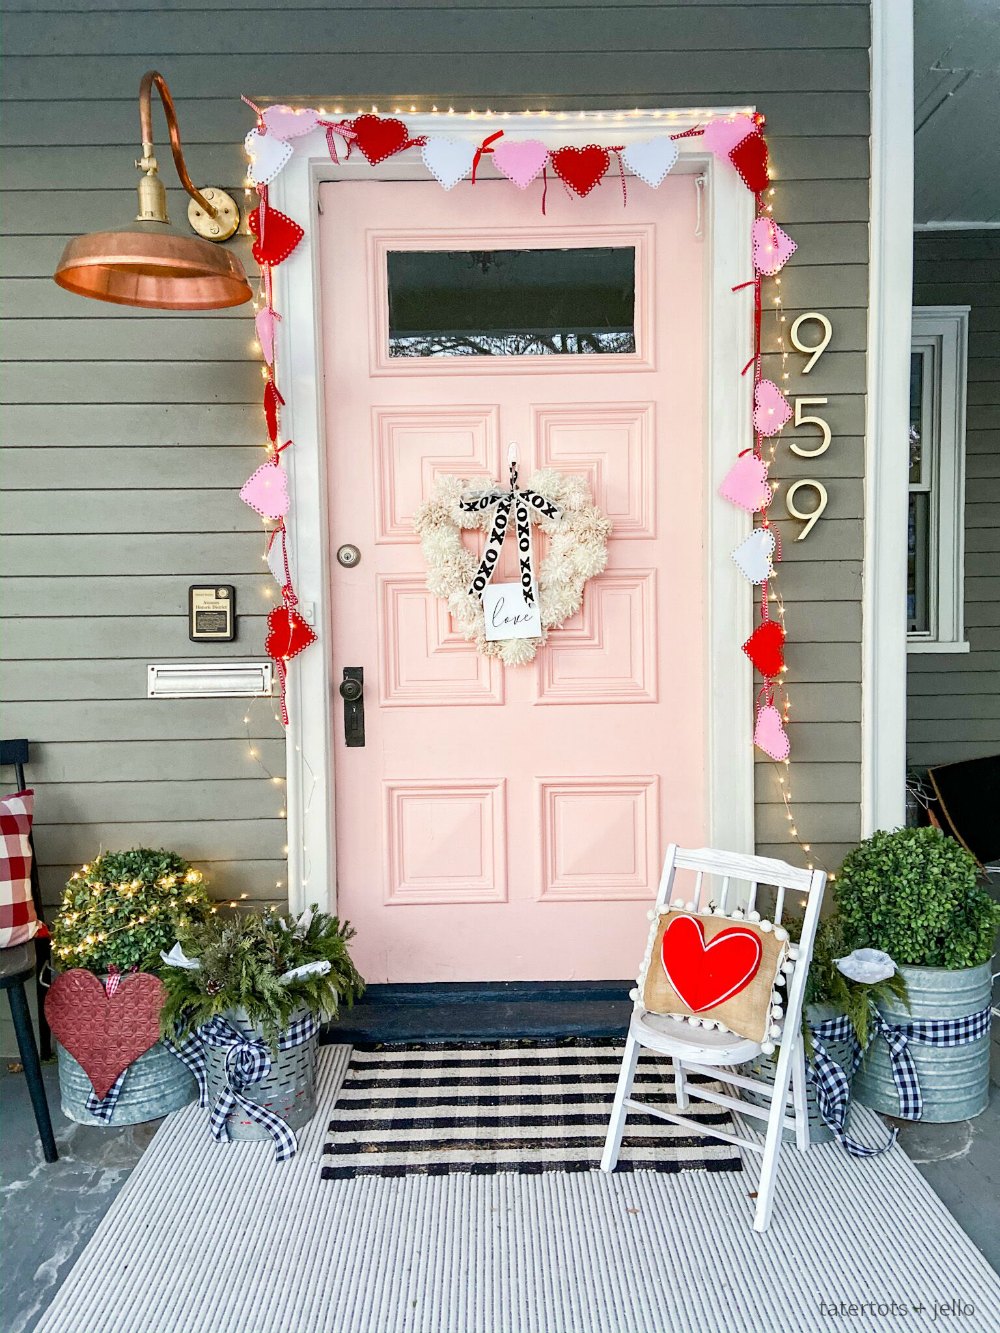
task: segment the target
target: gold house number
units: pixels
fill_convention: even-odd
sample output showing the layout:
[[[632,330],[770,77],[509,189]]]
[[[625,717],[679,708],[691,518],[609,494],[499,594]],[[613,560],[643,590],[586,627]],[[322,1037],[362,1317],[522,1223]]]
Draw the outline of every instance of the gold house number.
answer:
[[[786,490],[785,503],[788,514],[805,524],[795,540],[802,541],[807,537],[828,506],[828,493],[822,482],[814,479],[799,479]],[[826,315],[813,311],[799,315],[791,327],[790,339],[794,347],[809,357],[801,374],[809,374],[829,345],[832,335],[832,324]],[[820,432],[820,443],[810,450],[795,443],[790,444],[791,450],[800,457],[813,458],[824,454],[831,444],[832,434],[829,424],[824,417],[802,410],[827,404],[828,398],[824,396],[797,396],[794,400],[794,426],[817,426]],[[795,497],[804,490],[813,490],[816,495],[816,503],[807,510],[800,509]],[[820,339],[809,342],[804,341],[801,332],[803,325],[819,325]]]

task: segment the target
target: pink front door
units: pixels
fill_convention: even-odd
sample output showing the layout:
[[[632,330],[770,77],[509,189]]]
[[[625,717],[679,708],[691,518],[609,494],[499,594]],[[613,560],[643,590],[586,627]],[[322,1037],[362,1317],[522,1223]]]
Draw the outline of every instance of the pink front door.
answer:
[[[655,192],[630,179],[627,209],[611,176],[583,202],[551,184],[544,218],[536,194],[490,178],[446,193],[433,181],[347,181],[321,186],[322,289],[333,621],[328,643],[335,689],[348,666],[364,671],[365,745],[345,746],[343,702],[333,699],[338,911],[356,926],[355,957],[369,982],[606,979],[636,974],[665,840],[701,846],[706,834],[704,363],[703,243],[697,238],[694,178],[670,178]],[[429,593],[412,514],[439,474],[505,477],[507,445],[517,441],[523,481],[537,466],[583,474],[614,525],[608,569],[586,586],[582,611],[551,637],[530,666],[504,668],[456,635],[444,606]],[[360,562],[344,567],[335,555],[345,543],[359,548]]]

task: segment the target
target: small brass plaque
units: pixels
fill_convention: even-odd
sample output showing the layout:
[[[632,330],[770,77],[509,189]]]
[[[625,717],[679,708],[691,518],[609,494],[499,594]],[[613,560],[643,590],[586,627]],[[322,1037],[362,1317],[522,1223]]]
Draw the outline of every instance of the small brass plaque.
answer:
[[[189,586],[189,638],[193,641],[232,641],[236,639],[235,618],[235,587],[231,585],[205,585]]]

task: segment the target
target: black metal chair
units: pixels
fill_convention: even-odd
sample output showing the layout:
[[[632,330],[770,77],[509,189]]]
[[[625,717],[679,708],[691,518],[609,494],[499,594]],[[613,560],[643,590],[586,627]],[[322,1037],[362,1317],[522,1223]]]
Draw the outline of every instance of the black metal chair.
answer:
[[[41,1058],[45,1060],[50,1059],[53,1053],[50,1029],[44,1015],[44,1001],[45,991],[41,979],[50,962],[51,949],[48,937],[35,940],[35,960],[34,969]],[[24,790],[27,786],[24,766],[29,762],[30,750],[28,739],[0,740],[0,766],[10,766],[14,767],[17,789]],[[29,833],[29,844],[32,852],[30,876],[33,903],[39,921],[44,921],[38,866],[33,837],[33,833]]]
[[[27,943],[0,950],[0,987],[7,992],[21,1060],[45,1159],[49,1163],[55,1162],[58,1157],[42,1074],[41,1065],[24,984],[36,975],[33,941]]]

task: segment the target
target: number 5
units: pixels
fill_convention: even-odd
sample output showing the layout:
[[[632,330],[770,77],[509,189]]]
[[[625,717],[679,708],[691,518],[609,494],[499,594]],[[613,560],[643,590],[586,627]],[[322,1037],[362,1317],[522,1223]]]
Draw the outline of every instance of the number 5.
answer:
[[[802,457],[816,457],[822,454],[829,448],[832,437],[831,429],[827,421],[822,417],[802,414],[802,406],[823,405],[828,402],[828,397],[795,397],[794,426],[798,427],[804,425],[818,425],[822,434],[822,440],[819,446],[810,450],[803,448],[795,443],[791,443],[790,447],[793,452]]]

